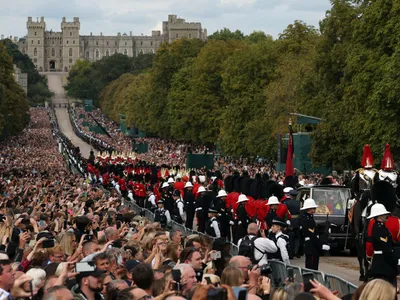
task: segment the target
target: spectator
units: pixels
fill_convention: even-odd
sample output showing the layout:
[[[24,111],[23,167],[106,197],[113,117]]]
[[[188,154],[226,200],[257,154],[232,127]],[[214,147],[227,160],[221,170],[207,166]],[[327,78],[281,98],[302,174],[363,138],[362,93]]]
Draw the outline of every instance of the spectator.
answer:
[[[221,278],[221,284],[226,285],[228,285],[232,287],[238,287],[242,286],[244,282],[244,278],[242,273],[240,269],[236,267],[230,266],[229,266],[223,270]]]
[[[77,284],[72,290],[73,295],[75,300],[87,300],[102,299],[101,292],[103,289],[103,277],[104,271],[96,270],[91,272],[82,272],[76,276],[76,280]]]
[[[152,269],[150,265],[142,263],[135,267],[132,271],[132,279],[135,285],[139,288],[144,290],[148,295],[152,295],[152,287],[154,280],[154,274]]]
[[[181,274],[181,284],[183,287],[182,294],[183,296],[187,296],[187,295],[191,289],[195,286],[197,282],[195,270],[189,265],[187,264],[177,264],[173,269],[180,270]]]
[[[51,300],[58,299],[69,300],[73,300],[74,298],[72,292],[65,286],[54,286],[48,290],[46,294],[43,298],[43,300]]]

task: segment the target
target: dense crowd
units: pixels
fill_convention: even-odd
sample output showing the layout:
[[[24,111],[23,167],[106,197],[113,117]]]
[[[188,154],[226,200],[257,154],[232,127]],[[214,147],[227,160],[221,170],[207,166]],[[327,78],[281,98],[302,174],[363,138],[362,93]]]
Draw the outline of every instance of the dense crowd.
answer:
[[[270,253],[264,255],[264,263],[255,263],[248,257],[239,255],[232,257],[230,253],[230,244],[223,238],[212,239],[207,235],[194,235],[184,236],[180,230],[171,230],[159,219],[152,223],[143,216],[135,214],[129,207],[130,202],[142,202],[140,195],[125,193],[114,183],[103,186],[97,182],[91,182],[86,178],[70,173],[54,139],[49,120],[48,112],[44,109],[30,109],[31,122],[21,135],[0,144],[0,204],[1,208],[0,225],[0,299],[108,299],[230,299],[340,299],[316,280],[301,284],[290,278],[280,287],[274,287],[267,261],[279,247],[261,231],[255,223],[249,223],[248,234],[261,234],[270,245]],[[348,295],[342,299],[394,299],[395,289],[388,283],[378,279],[361,286],[352,297]],[[142,205],[153,200],[150,188]],[[212,226],[216,213],[209,209],[210,222],[208,227]],[[279,221],[273,221],[273,233],[278,235]],[[196,188],[200,190],[210,188],[205,181]],[[271,173],[271,178],[279,182],[281,175]],[[163,209],[163,201],[158,201],[156,209]],[[180,195],[173,192],[173,198],[179,201]]]

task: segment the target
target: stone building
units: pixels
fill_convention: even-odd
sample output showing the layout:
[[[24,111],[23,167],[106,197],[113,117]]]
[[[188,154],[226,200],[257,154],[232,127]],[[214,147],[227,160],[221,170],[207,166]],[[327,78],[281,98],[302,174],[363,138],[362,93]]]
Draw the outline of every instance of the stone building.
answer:
[[[67,22],[65,16],[62,20],[61,27],[61,32],[47,31],[44,16],[33,22],[32,17],[28,17],[27,26],[27,36],[20,39],[17,43],[21,52],[27,54],[32,60],[39,72],[46,71],[61,71],[68,72],[76,61],[80,59],[86,59],[92,61],[98,60],[105,56],[110,56],[116,53],[120,53],[131,57],[147,53],[155,53],[161,44],[165,42],[169,43],[180,38],[195,38],[207,40],[207,30],[203,29],[201,23],[190,23],[174,15],[168,15],[168,21],[163,22],[162,34],[160,31],[152,31],[151,36],[134,36],[131,31],[128,35],[119,33],[115,36],[93,35],[80,35],[80,23],[79,18],[75,17],[72,22]]]
[[[15,80],[22,88],[25,92],[27,95],[28,85],[28,80],[27,73],[22,73],[20,69],[15,65],[13,65],[14,69],[14,76]]]

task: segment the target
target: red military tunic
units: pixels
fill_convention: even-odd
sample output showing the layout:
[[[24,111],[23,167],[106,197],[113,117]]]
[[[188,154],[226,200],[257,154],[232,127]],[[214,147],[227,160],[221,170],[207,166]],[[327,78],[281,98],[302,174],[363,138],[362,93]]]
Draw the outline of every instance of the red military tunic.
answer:
[[[396,243],[400,242],[400,219],[394,216],[390,215],[385,225],[388,229],[392,236],[393,242]],[[374,252],[374,250],[371,240],[370,242],[370,237],[372,237],[372,230],[373,226],[375,223],[375,219],[371,219],[368,226],[368,238],[366,244],[366,253],[367,257],[372,257]]]

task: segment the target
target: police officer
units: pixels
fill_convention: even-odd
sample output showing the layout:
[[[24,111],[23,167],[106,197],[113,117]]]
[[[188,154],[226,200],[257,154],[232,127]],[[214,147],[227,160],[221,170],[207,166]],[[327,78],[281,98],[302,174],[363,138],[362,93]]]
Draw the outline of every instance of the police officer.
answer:
[[[278,249],[278,251],[270,256],[269,258],[275,258],[287,264],[290,264],[290,255],[288,249],[290,246],[289,236],[283,233],[282,230],[283,229],[287,227],[287,223],[282,219],[278,217],[276,217],[272,222],[271,231],[273,235],[272,239],[275,243]]]
[[[227,195],[228,194],[224,191],[226,190],[220,190],[216,198],[215,203],[215,207],[219,214],[218,218],[217,219],[221,226],[221,237],[228,238],[229,241],[230,239],[230,234],[229,221],[230,223],[229,213],[226,207],[226,202],[225,202]]]
[[[169,211],[164,208],[164,200],[162,199],[160,199],[157,203],[158,208],[155,211],[154,223],[155,222],[159,222],[162,228],[167,228],[169,225],[171,221],[171,217]]]
[[[184,190],[184,198],[183,198],[185,206],[186,212],[186,220],[185,227],[189,229],[193,229],[193,222],[195,214],[195,211],[196,205],[193,193],[193,187],[192,183],[189,181],[185,183]]]
[[[368,273],[370,278],[380,278],[392,283],[396,288],[397,280],[396,278],[397,274],[397,260],[393,250],[393,243],[392,236],[386,227],[385,224],[390,213],[386,209],[384,205],[377,203],[372,206],[370,215],[369,215],[368,219],[376,218],[372,230],[372,243],[374,251],[371,267]]]
[[[185,220],[186,219],[184,209],[184,203],[182,197],[181,199],[181,194],[179,190],[175,190],[173,193],[173,197],[175,201],[174,206],[172,213],[172,216],[173,220],[179,224],[183,224],[183,223]]]
[[[218,211],[217,210],[213,208],[209,208],[208,213],[209,220],[207,226],[206,233],[212,237],[220,238],[221,236],[220,224],[219,223],[217,220]]]
[[[283,201],[283,202],[287,207],[292,217],[291,221],[291,225],[289,228],[288,234],[290,239],[290,246],[292,247],[292,251],[295,256],[300,257],[299,249],[300,243],[300,201],[296,200],[296,198],[298,193],[295,189],[291,189],[289,193],[291,197]]]
[[[303,212],[301,220],[302,231],[304,238],[305,267],[309,269],[318,270],[319,262],[319,258],[323,250],[329,251],[330,247],[327,245],[322,245],[317,232],[316,224],[313,218],[315,212],[317,207],[318,207],[313,199],[309,198],[304,201],[303,207],[301,209]]]
[[[156,200],[156,198],[153,191],[153,187],[151,186],[150,185],[147,189],[147,197],[145,203],[145,207],[151,211],[154,212],[154,211],[157,207]]]

